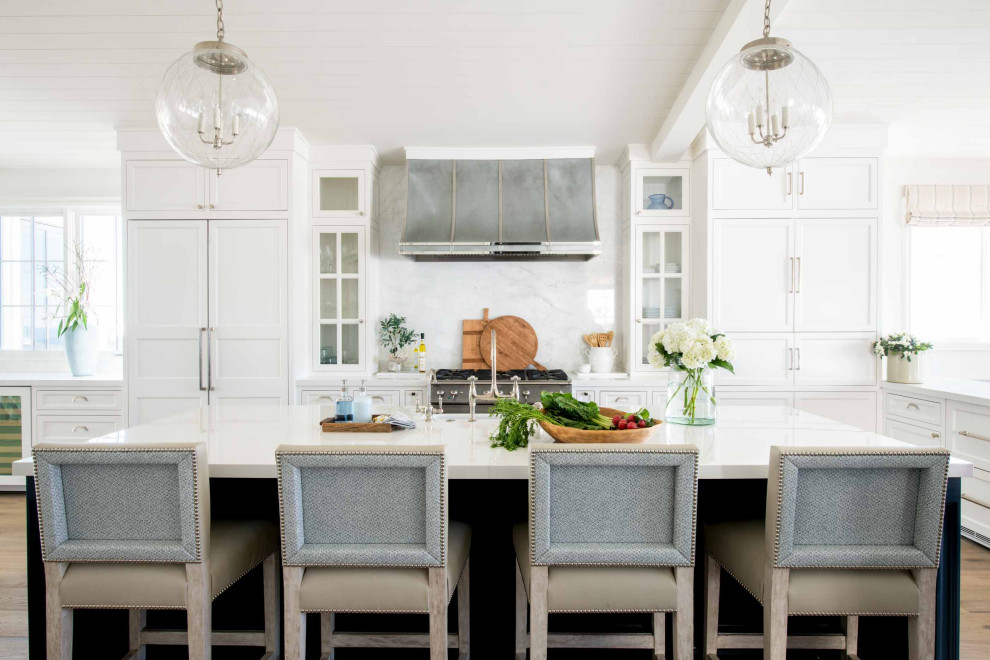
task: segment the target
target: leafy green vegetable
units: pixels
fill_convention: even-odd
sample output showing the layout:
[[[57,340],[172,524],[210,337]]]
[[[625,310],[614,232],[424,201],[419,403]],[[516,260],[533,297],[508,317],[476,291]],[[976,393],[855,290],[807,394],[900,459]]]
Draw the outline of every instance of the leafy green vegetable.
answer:
[[[510,451],[522,447],[528,446],[529,439],[535,434],[538,422],[543,421],[557,425],[586,430],[608,430],[613,427],[612,420],[600,414],[598,406],[592,402],[585,403],[575,399],[569,394],[544,392],[541,397],[542,410],[513,399],[501,399],[490,409],[490,416],[501,416],[498,429],[491,437],[492,447],[502,447]]]

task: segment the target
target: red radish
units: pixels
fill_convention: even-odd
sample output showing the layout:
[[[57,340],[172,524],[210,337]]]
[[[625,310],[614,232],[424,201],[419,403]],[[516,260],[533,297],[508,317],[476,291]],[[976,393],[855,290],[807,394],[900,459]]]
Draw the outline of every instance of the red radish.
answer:
[[[622,415],[615,415],[612,419],[612,421],[613,425],[617,426],[619,422],[622,418]]]
[[[633,429],[637,429],[638,428],[638,424],[634,421],[628,423],[627,428],[631,430]]]
[[[617,425],[618,430],[623,430],[627,428],[627,424],[626,420],[622,419]]]
[[[629,422],[633,422],[636,420],[636,416],[633,414],[629,414],[626,419],[628,423]]]

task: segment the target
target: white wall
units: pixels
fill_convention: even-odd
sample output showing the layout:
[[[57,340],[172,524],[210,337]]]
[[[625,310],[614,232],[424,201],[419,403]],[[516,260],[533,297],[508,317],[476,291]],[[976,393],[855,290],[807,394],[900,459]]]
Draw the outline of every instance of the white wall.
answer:
[[[381,214],[380,311],[383,316],[393,312],[407,318],[407,326],[426,335],[430,367],[443,368],[460,367],[462,319],[480,319],[484,307],[490,308],[491,318],[508,314],[524,318],[534,327],[540,343],[537,358],[545,367],[571,369],[585,359],[582,353],[584,346],[581,334],[594,331],[619,330],[615,322],[617,303],[623,293],[620,289],[621,224],[619,220],[620,173],[615,166],[596,166],[597,215],[603,254],[586,262],[536,261],[414,262],[397,254],[405,217],[406,191],[405,166],[385,166],[381,178]]]
[[[119,202],[121,195],[121,177],[119,168],[111,169],[34,169],[0,170],[0,205],[6,206],[36,203],[54,204]]]
[[[907,228],[905,224],[905,201],[902,187],[913,184],[946,184],[969,185],[990,183],[990,159],[948,159],[895,157],[884,160],[884,207],[885,211],[884,226],[882,301],[883,334],[908,328],[905,313],[906,277],[905,266]],[[927,362],[930,375],[969,378],[990,378],[990,346],[979,349],[971,347],[961,348],[939,347],[938,344]]]

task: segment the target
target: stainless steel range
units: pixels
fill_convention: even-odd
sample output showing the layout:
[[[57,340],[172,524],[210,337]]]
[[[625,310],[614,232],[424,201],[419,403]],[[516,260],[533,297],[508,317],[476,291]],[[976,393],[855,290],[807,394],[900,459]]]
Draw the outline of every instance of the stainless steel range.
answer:
[[[470,393],[472,385],[476,383],[478,388],[487,388],[492,378],[491,370],[440,369],[431,371],[429,401],[436,412],[459,413],[470,413]],[[527,369],[525,370],[501,371],[496,372],[496,381],[499,393],[505,397],[512,397],[517,388],[520,401],[528,403],[538,402],[543,391],[572,393],[572,386],[569,376],[563,370],[547,370]],[[494,402],[478,397],[476,407],[478,411],[486,414]]]

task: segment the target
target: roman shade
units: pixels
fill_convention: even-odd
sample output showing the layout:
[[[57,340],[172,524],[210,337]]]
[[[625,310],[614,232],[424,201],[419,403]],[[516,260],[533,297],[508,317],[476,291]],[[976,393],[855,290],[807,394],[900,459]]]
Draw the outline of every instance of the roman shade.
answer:
[[[906,203],[906,224],[913,226],[962,226],[966,227],[990,225],[990,185],[906,185],[905,189]]]

